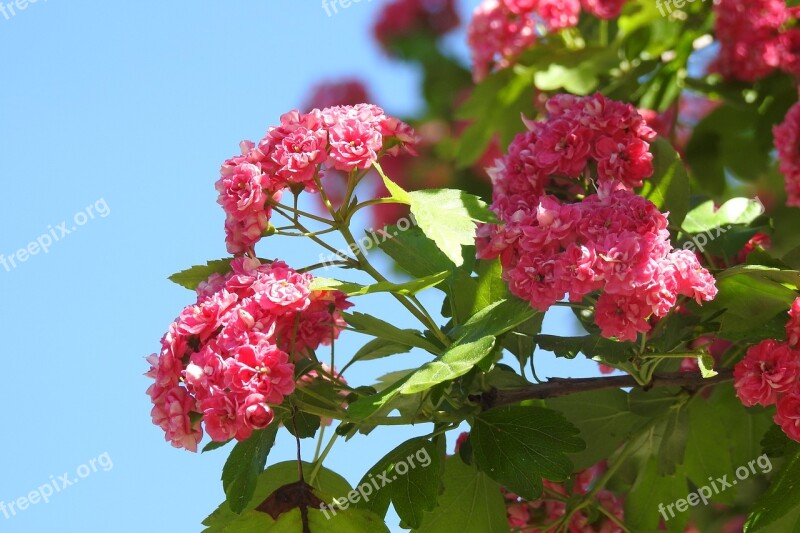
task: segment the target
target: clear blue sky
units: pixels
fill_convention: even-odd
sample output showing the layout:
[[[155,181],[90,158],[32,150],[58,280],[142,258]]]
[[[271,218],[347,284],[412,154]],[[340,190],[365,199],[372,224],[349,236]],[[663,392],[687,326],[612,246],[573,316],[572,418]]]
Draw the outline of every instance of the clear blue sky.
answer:
[[[0,398],[4,407],[0,468],[0,502],[10,503],[69,471],[70,480],[88,471],[80,466],[107,453],[85,479],[7,519],[0,511],[0,532],[198,532],[201,520],[224,499],[219,478],[228,449],[198,456],[171,448],[149,418],[145,356],[157,349],[160,336],[193,294],[167,281],[167,276],[190,265],[225,256],[221,211],[215,203],[214,183],[220,162],[234,153],[241,138],[258,138],[285,111],[301,104],[314,81],[348,74],[366,77],[377,100],[394,114],[411,113],[419,105],[414,70],[384,58],[371,40],[370,23],[382,3],[361,1],[329,18],[317,1],[140,1],[132,2],[40,0],[6,19],[0,12],[1,87],[0,94],[0,175],[5,193],[0,198],[0,253],[7,258],[49,232],[51,245],[8,271],[0,264],[0,329],[2,333]],[[327,463],[354,483],[383,455],[406,438],[426,431],[422,428],[382,430],[335,448]],[[297,267],[314,262],[319,250],[299,250],[296,243],[264,241],[260,255],[282,258]],[[424,359],[409,357],[408,361],[374,362],[348,376],[352,383],[369,384],[380,374],[416,365]],[[582,360],[558,366],[543,357],[539,375],[583,375],[594,372],[594,364]],[[283,432],[269,462],[291,459],[293,442]],[[339,360],[346,359],[365,339],[345,335],[337,346]],[[383,300],[365,300],[360,310],[386,312]],[[412,325],[400,309],[389,320]],[[453,44],[464,54],[458,35]],[[61,236],[62,220],[69,235]]]

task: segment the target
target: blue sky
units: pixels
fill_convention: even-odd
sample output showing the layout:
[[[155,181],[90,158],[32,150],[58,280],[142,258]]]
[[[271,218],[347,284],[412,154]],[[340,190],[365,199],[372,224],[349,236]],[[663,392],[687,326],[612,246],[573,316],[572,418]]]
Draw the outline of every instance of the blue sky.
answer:
[[[240,139],[257,138],[284,112],[302,103],[311,85],[320,79],[356,75],[366,78],[377,101],[395,114],[412,113],[418,105],[415,70],[385,58],[371,40],[370,23],[382,3],[361,1],[329,18],[316,0],[131,2],[39,0],[7,18],[0,13],[0,62],[4,81],[0,95],[0,176],[6,192],[0,198],[0,254],[7,258],[41,238],[26,261],[0,268],[1,399],[5,409],[0,461],[0,500],[7,504],[68,473],[71,480],[86,473],[84,479],[8,518],[0,511],[0,532],[198,532],[201,520],[224,499],[219,478],[228,449],[202,455],[172,449],[149,418],[145,356],[157,349],[160,336],[193,295],[165,279],[174,272],[225,255],[221,211],[215,203],[214,183],[220,162],[235,153]],[[334,448],[327,463],[354,483],[382,456],[406,438],[426,431],[422,428],[382,430]],[[270,239],[259,247],[260,255],[281,258],[298,267],[315,262],[320,251]],[[347,376],[355,384],[369,384],[381,374],[419,364],[423,358],[373,362]],[[583,375],[594,372],[594,364],[584,361],[557,366],[544,356],[538,367],[540,375]],[[381,299],[358,301],[360,311],[390,313],[393,324],[412,324],[404,314]],[[283,432],[269,463],[292,458],[294,442]],[[337,347],[338,361],[357,349],[365,339],[345,334]],[[464,54],[461,36],[453,37],[453,46]],[[436,294],[424,298],[436,308]]]

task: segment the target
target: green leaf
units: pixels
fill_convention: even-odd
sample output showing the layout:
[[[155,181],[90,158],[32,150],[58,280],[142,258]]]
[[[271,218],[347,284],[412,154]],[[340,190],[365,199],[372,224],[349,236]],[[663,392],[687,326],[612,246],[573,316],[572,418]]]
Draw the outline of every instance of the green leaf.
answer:
[[[717,320],[720,324],[719,333],[724,338],[732,340],[755,338],[783,338],[786,320],[785,313],[797,296],[797,287],[800,282],[800,272],[751,265],[742,265],[726,270],[717,276],[718,295],[713,301],[705,304],[699,313],[703,316],[712,316],[724,310],[725,311]]]
[[[733,225],[748,225],[764,213],[764,206],[757,200],[739,197],[729,200],[717,209],[713,200],[702,203],[687,214],[682,225],[683,230],[689,233],[701,233]]]
[[[343,313],[345,320],[353,327],[360,332],[369,335],[408,346],[421,348],[434,354],[439,354],[442,350],[431,342],[424,338],[418,331],[409,329],[401,329],[373,316],[357,312],[351,314]]]
[[[436,444],[424,438],[414,438],[403,443],[379,460],[365,475],[358,484],[358,488],[372,493],[376,483],[381,488],[369,495],[370,501],[358,503],[360,507],[367,508],[379,515],[384,515],[390,500],[404,524],[413,527],[420,527],[424,512],[433,510],[436,506],[440,485],[441,460]]]
[[[663,212],[668,210],[670,223],[679,227],[689,211],[690,189],[689,179],[684,164],[679,155],[666,140],[660,138],[651,144],[651,151],[654,155],[654,172],[652,177],[644,182],[644,186],[641,191],[641,195],[655,204]]]
[[[422,526],[414,530],[414,533],[505,533],[509,531],[505,505],[499,485],[475,467],[466,465],[458,456],[446,458],[445,465],[445,473],[443,479],[444,491],[439,497],[439,505],[431,512],[426,512],[423,517]]]
[[[313,279],[310,286],[311,290],[329,291],[338,290],[345,293],[348,296],[357,296],[376,293],[387,292],[404,295],[413,295],[423,290],[437,285],[449,277],[451,272],[447,271],[413,280],[408,282],[396,284],[387,281],[381,282],[366,286],[354,283],[340,281],[335,279],[323,278],[318,277]]]
[[[473,165],[483,155],[491,141],[499,134],[501,142],[505,145],[509,144],[515,135],[525,129],[520,117],[524,113],[527,117],[534,113],[532,93],[533,85],[533,74],[526,69],[504,69],[490,75],[474,88],[468,100],[457,112],[457,118],[470,122],[469,126],[464,132],[459,140],[456,157],[458,166],[463,168]]]
[[[327,518],[321,510],[309,510],[308,515],[309,531],[314,532],[321,532],[334,531],[338,533],[362,533],[367,532],[390,533],[382,519],[369,511],[358,509],[349,509],[345,511],[337,511],[335,516],[329,510]],[[300,509],[295,509],[280,516],[278,520],[268,529],[256,529],[251,533],[262,533],[266,531],[273,533],[299,533],[303,531]]]
[[[699,367],[703,378],[710,378],[719,374],[714,370],[715,360],[712,356],[708,355],[703,355],[698,358]]]
[[[202,449],[201,453],[205,453],[224,447],[234,439],[230,439],[224,442],[211,441]]]
[[[475,462],[479,469],[510,490],[528,500],[535,500],[542,491],[542,478],[557,481],[564,481],[573,472],[573,465],[566,454],[585,450],[585,443],[578,435],[579,431],[558,412],[548,409],[533,406],[511,405],[485,411],[476,416],[470,434]]]
[[[264,470],[267,457],[274,443],[279,426],[278,420],[274,420],[272,424],[265,429],[256,431],[246,440],[238,443],[233,449],[223,468],[222,476],[223,486],[227,501],[232,511],[240,514],[247,506],[254,494],[259,474]]]
[[[208,261],[206,265],[194,266],[186,270],[176,273],[169,277],[169,280],[190,290],[195,290],[203,282],[207,281],[210,276],[215,273],[225,274],[231,271],[231,259],[221,259],[217,260]]]
[[[390,194],[390,197],[400,203],[407,204],[411,204],[411,197],[407,191],[406,191],[387,176],[377,161],[373,163],[373,164],[379,173],[386,187]]]
[[[362,421],[374,415],[387,406],[396,396],[400,394],[400,389],[408,379],[411,373],[410,372],[377,394],[362,397],[349,405],[347,412],[349,421],[358,422]]]
[[[539,313],[508,332],[503,338],[503,346],[517,358],[520,363],[525,364],[534,353],[536,345],[536,337],[541,331],[544,317],[544,313]]]
[[[352,362],[359,361],[374,360],[396,354],[407,353],[411,348],[407,345],[378,338],[370,341],[361,348],[353,357]]]
[[[584,450],[571,455],[576,471],[586,469],[609,457],[646,419],[631,412],[628,406],[628,395],[619,388],[581,393],[547,400],[547,407],[560,412],[575,426],[580,430],[580,437],[586,442],[592,444]]]
[[[508,288],[506,283],[502,278],[502,267],[498,258],[492,261],[484,260],[477,262],[477,269],[478,275],[472,308],[469,314],[471,316],[482,310],[490,305],[498,302],[508,297]]]
[[[480,198],[460,190],[450,189],[429,189],[409,193],[411,200],[411,212],[420,228],[456,266],[461,266],[463,262],[461,246],[474,245],[476,222],[496,222],[495,216]]]
[[[379,248],[393,259],[398,266],[414,277],[419,278],[435,274],[444,271],[451,271],[455,269],[455,264],[438,248],[436,244],[424,234],[420,228],[413,227],[403,232],[396,231],[393,226],[387,229],[387,233],[395,236],[379,244]]]
[[[634,344],[629,342],[620,342],[593,335],[577,337],[561,337],[549,335],[537,335],[536,341],[540,348],[553,352],[556,356],[571,359],[575,358],[580,352],[589,358],[598,357],[604,361],[612,363],[621,363],[628,362],[636,353],[636,348]]]
[[[297,411],[292,418],[286,419],[284,423],[289,433],[301,439],[314,437],[321,424],[321,418],[318,416],[301,411]]]
[[[489,335],[476,341],[453,345],[443,354],[435,360],[427,363],[411,375],[400,389],[400,394],[415,394],[429,389],[437,384],[452,380],[466,374],[481,362],[493,350],[496,340],[494,336]]]
[[[688,513],[678,513],[672,506],[673,513],[666,507],[674,502],[687,496],[688,492],[687,482],[684,476],[678,475],[667,476],[658,474],[657,458],[651,458],[640,472],[633,487],[628,491],[625,506],[625,524],[632,532],[657,531],[659,523],[667,517],[666,524],[670,531],[682,531],[688,519]],[[665,509],[662,514],[660,508]]]
[[[296,461],[286,461],[271,466],[259,475],[253,497],[246,507],[246,511],[241,514],[237,514],[232,511],[227,503],[223,503],[210,515],[203,521],[203,525],[208,526],[204,533],[239,533],[243,530],[240,526],[254,520],[251,516],[267,517],[268,524],[275,523],[265,514],[253,510],[276,490],[287,483],[298,479],[298,466]],[[316,495],[326,502],[330,502],[334,498],[347,495],[351,488],[348,482],[339,475],[322,466],[310,484],[314,487]],[[306,462],[302,464],[305,480],[309,481],[314,465]],[[259,533],[265,530],[263,526]]]
[[[748,533],[762,531],[769,526],[784,516],[795,512],[800,505],[800,451],[787,461],[780,473],[773,480],[768,491],[757,501],[752,510],[745,525],[745,531]],[[794,521],[792,532],[800,530],[800,521]],[[767,462],[769,462],[767,456],[763,455]]]
[[[729,441],[726,427],[718,412],[726,408],[712,399],[707,400],[697,396],[691,402],[688,407],[689,415],[689,435],[686,447],[685,464],[685,470],[688,477],[698,488],[707,484],[709,475],[715,479],[734,472],[734,465],[732,461],[729,446],[736,446],[736,441]],[[735,492],[730,489],[714,496],[714,502],[733,504]]]
[[[458,343],[465,341],[473,341],[488,335],[499,336],[517,327],[524,322],[542,313],[530,307],[529,302],[514,297],[498,301],[484,308],[472,316],[464,323],[456,327],[450,332],[450,336]]]
[[[678,467],[684,463],[686,449],[689,437],[689,413],[684,404],[675,404],[669,411],[665,421],[659,425],[657,430],[661,435],[661,440],[658,452],[658,473],[662,475],[674,475]]]

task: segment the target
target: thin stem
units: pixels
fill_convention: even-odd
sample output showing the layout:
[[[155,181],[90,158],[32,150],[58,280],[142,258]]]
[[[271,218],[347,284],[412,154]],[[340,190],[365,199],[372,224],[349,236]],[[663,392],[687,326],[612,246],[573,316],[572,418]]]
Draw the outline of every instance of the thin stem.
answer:
[[[327,426],[323,424],[320,429],[320,432],[317,441],[313,462],[315,463],[318,461],[320,453],[322,448],[322,444]]]
[[[287,206],[278,202],[270,203],[270,205],[276,210],[289,220],[296,223],[298,215],[329,225],[334,225],[332,221],[328,219],[300,210],[290,206]],[[286,211],[291,213],[295,216],[288,216],[281,212],[280,210]]]
[[[334,444],[340,435],[336,431],[329,441],[327,445],[322,453],[315,463],[314,467],[312,471],[309,476],[309,483],[312,484],[316,478],[320,470],[325,459],[331,450]]]
[[[385,204],[400,203],[391,198],[379,198],[370,200],[360,203],[350,210],[345,218],[344,222],[349,223],[355,213],[360,210],[369,206]]]
[[[312,237],[326,234],[331,233],[336,231],[336,227],[333,227],[323,230],[308,233],[302,232],[288,232],[284,230],[289,227],[285,227],[283,228],[275,228],[275,234],[283,236],[292,237]],[[292,226],[293,229],[296,226]]]

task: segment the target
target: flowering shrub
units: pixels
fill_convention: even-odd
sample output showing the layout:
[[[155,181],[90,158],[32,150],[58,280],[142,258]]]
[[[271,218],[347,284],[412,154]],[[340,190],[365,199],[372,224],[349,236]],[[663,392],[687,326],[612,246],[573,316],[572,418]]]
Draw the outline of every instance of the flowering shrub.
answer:
[[[241,153],[223,163],[216,185],[229,257],[194,266],[169,278],[197,294],[163,336],[160,352],[148,357],[153,421],[175,448],[209,451],[232,444],[221,478],[226,502],[206,519],[207,533],[239,531],[389,531],[384,524],[390,506],[413,533],[470,532],[791,531],[800,512],[800,498],[794,489],[800,470],[800,133],[796,9],[782,1],[685,2],[663,10],[651,0],[484,0],[466,27],[473,63],[466,66],[441,39],[462,21],[453,1],[398,0],[383,4],[372,32],[388,55],[418,67],[423,104],[417,117],[396,118],[368,101],[367,87],[352,80],[315,86],[304,111],[290,111],[257,142],[241,142]],[[331,470],[330,451],[360,433],[367,441],[378,426],[413,426],[414,436],[389,451],[353,485]],[[545,351],[569,364],[579,354],[597,363],[604,377],[540,379]],[[291,267],[280,259],[289,240],[325,260]],[[298,462],[269,464],[269,451],[278,438],[297,446]],[[376,359],[386,373],[371,385],[350,369]],[[453,438],[467,424],[454,456],[446,455],[448,433]],[[341,336],[366,339],[359,350],[342,349]],[[777,468],[759,474],[752,464],[763,455]],[[360,233],[365,213],[378,230]],[[425,362],[409,369],[408,352]],[[316,438],[313,459],[303,441]],[[366,294],[380,304],[358,306]]]

